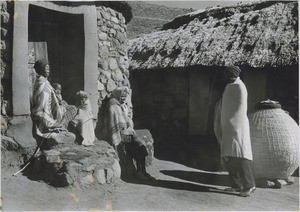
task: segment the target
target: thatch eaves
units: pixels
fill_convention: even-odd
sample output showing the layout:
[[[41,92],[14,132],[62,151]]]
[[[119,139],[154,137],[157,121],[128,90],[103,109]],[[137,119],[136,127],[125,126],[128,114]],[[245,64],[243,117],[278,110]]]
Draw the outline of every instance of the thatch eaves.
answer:
[[[213,8],[206,10],[189,14],[184,16],[178,17],[164,27],[166,30],[155,32],[129,41],[129,56],[131,60],[130,65],[130,69],[147,69],[171,67],[181,67],[199,65],[212,66],[214,65],[221,66],[229,64],[242,65],[248,65],[252,67],[274,67],[298,64],[298,2],[275,1],[255,3],[234,6],[234,7]],[[174,25],[176,19],[179,20],[180,24]],[[188,21],[187,16],[191,18]]]

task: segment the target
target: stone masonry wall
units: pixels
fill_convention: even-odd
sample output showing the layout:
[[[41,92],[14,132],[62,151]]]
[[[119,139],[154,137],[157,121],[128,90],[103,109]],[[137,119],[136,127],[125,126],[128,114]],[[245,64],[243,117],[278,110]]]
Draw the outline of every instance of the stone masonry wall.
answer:
[[[99,76],[98,80],[99,102],[100,108],[103,100],[108,97],[113,90],[120,86],[126,86],[130,87],[129,78],[129,70],[128,72],[129,63],[127,55],[127,43],[126,30],[125,19],[122,14],[111,9],[102,6],[97,8],[97,14],[98,36],[98,64]]]
[[[163,139],[162,136],[177,136],[186,135],[188,131],[189,101],[189,77],[188,72],[172,70],[170,71],[165,70],[161,71],[152,70],[144,71],[135,71],[131,73],[130,78],[133,92],[132,95],[132,101],[134,105],[134,120],[136,128],[145,128],[150,130],[154,137],[156,146]]]
[[[11,2],[2,1],[0,2],[1,12],[1,44],[0,49],[1,47],[1,53],[0,64],[1,70],[0,74],[1,78],[1,134],[4,134],[7,128],[8,115],[10,115],[12,110],[12,101],[11,103],[12,95],[11,77],[12,71],[12,50],[13,16],[13,3]]]

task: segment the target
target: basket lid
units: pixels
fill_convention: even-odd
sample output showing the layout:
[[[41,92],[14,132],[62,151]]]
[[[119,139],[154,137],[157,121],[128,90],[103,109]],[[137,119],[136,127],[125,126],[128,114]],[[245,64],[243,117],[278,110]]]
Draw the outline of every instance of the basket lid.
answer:
[[[256,104],[255,107],[256,110],[267,109],[281,109],[281,104],[280,106],[279,102],[270,100],[268,99],[269,100],[262,101]]]

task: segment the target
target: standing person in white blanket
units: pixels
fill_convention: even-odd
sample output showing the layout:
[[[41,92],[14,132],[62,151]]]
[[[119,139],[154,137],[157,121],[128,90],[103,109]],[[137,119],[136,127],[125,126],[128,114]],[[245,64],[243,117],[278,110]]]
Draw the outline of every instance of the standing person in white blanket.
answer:
[[[250,137],[249,121],[247,117],[247,91],[246,87],[239,77],[241,71],[239,67],[235,66],[228,66],[224,68],[223,79],[226,86],[221,99],[217,104],[214,125],[214,131],[220,145],[221,153],[221,160],[226,167],[229,173],[230,184],[231,188],[224,189],[227,191],[238,192],[240,196],[246,197],[255,191],[256,187],[251,168],[252,156]]]

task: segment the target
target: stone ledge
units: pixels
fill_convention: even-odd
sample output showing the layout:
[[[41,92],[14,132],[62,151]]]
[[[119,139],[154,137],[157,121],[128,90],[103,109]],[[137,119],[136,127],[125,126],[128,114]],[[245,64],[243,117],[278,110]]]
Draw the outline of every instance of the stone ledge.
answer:
[[[95,186],[113,182],[115,180],[120,178],[121,171],[118,159],[114,149],[105,141],[96,140],[94,146],[89,147],[73,144],[59,144],[51,149],[42,151],[40,156],[35,159],[30,170],[28,170],[28,175],[34,179],[41,179],[53,186],[62,187],[68,186],[81,187]]]

